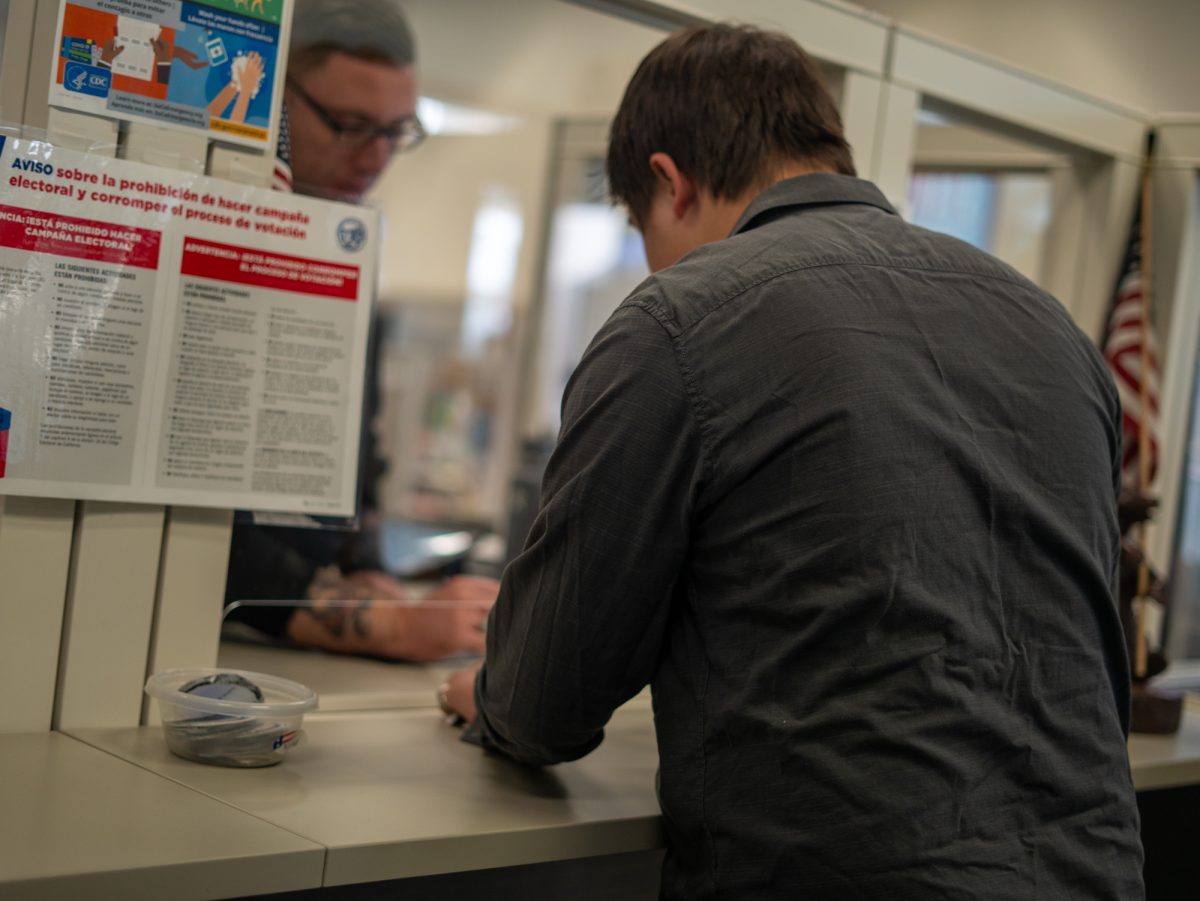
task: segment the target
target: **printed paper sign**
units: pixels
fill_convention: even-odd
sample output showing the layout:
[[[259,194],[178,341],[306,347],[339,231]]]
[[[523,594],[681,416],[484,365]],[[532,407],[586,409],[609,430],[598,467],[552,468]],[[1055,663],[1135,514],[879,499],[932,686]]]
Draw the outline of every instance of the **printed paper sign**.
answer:
[[[285,0],[75,0],[61,3],[49,102],[54,105],[126,120],[146,121],[175,128],[205,132],[221,140],[261,148],[271,147],[281,99],[279,87],[281,34]]]
[[[353,516],[366,339],[376,270],[378,217],[370,210],[55,148],[38,142],[0,138],[0,447],[0,494],[166,503]]]

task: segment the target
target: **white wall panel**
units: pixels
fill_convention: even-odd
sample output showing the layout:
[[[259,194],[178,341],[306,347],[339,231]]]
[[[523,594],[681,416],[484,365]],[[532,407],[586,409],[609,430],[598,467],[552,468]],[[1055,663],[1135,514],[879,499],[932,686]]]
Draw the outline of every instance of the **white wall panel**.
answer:
[[[1163,362],[1161,370],[1162,392],[1159,418],[1161,447],[1159,476],[1156,491],[1161,505],[1147,533],[1147,550],[1154,564],[1165,574],[1171,571],[1185,478],[1191,417],[1200,337],[1200,119],[1188,122],[1164,123],[1158,127],[1158,150],[1153,199],[1154,219],[1153,294]],[[1172,611],[1171,637],[1176,647],[1168,647],[1168,658],[1179,658],[1188,630],[1186,605]]]
[[[0,685],[7,686],[0,708],[0,733],[43,731],[51,727],[67,578],[76,503],[68,500],[15,497],[0,497]]]
[[[882,75],[887,42],[886,20],[875,14],[848,5],[817,0],[690,0],[686,4],[670,0],[565,0],[669,31],[685,25],[708,21],[729,20],[778,29],[793,36],[806,50],[818,59],[871,74]]]
[[[158,596],[147,673],[175,668],[215,666],[217,662],[222,606],[230,543],[232,511],[202,508],[174,507],[167,510],[161,565],[158,578]]]
[[[139,725],[162,541],[164,509],[158,506],[89,501],[81,502],[72,554],[54,722],[55,729]]]
[[[6,4],[8,17],[3,32],[4,38],[0,60],[0,123],[19,123],[23,121],[25,102],[25,76],[29,66],[32,39],[35,17],[34,5],[24,1]]]
[[[895,34],[890,71],[892,80],[926,94],[1081,147],[1132,160],[1140,157],[1146,116],[1116,107],[996,63],[899,28]]]
[[[842,80],[840,95],[840,112],[842,117],[845,136],[851,147],[855,165],[860,177],[874,180],[878,164],[876,138],[879,126],[886,84],[880,78],[854,71],[847,71]]]
[[[906,215],[908,187],[913,167],[917,129],[917,112],[920,98],[916,91],[909,88],[885,82],[884,87],[874,154],[875,168],[869,176],[902,215]]]

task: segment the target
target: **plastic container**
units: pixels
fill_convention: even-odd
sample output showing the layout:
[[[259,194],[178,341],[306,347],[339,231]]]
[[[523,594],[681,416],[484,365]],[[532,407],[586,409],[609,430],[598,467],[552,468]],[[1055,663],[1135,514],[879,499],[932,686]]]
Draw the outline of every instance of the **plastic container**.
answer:
[[[198,668],[163,671],[150,677],[145,686],[146,693],[158,701],[167,748],[173,753],[184,758],[204,763],[237,767],[262,767],[277,764],[303,737],[301,726],[305,713],[317,706],[317,693],[302,684],[266,674],[219,668]],[[212,680],[219,676],[239,678],[257,688],[262,700],[243,700],[254,696],[241,686],[213,685]],[[205,696],[194,691],[206,691],[227,696]],[[180,689],[202,683],[190,693]]]

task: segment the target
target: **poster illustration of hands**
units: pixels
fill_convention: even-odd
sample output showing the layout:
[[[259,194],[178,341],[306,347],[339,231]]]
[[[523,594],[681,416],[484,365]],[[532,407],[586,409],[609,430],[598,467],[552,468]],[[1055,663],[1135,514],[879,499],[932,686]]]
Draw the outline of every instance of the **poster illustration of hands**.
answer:
[[[215,139],[262,149],[271,146],[281,101],[279,48],[284,47],[291,10],[283,0],[64,0],[61,4],[49,101],[52,105],[111,117],[204,132]]]
[[[371,210],[0,136],[0,494],[238,508],[334,516],[354,515],[367,336],[377,268],[379,216]]]

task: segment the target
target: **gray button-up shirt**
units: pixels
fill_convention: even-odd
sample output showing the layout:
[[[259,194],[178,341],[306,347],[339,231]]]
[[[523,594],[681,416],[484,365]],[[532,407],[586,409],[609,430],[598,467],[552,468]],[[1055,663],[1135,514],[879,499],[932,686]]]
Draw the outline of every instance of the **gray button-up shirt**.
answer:
[[[651,683],[660,756],[661,800],[669,841],[662,895],[679,899],[884,898],[1134,899],[1142,896],[1137,815],[1126,755],[1128,668],[1113,592],[1118,555],[1115,497],[1120,444],[1118,398],[1100,356],[1057,302],[1006,265],[958,241],[905,224],[871,184],[843,176],[816,173],[775,184],[753,201],[729,239],[699,248],[636,288],[596,336],[567,388],[560,441],[545,477],[541,510],[523,553],[505,572],[477,692],[479,717],[467,736],[522,761],[547,763],[579,757],[598,745],[612,709]]]

